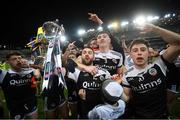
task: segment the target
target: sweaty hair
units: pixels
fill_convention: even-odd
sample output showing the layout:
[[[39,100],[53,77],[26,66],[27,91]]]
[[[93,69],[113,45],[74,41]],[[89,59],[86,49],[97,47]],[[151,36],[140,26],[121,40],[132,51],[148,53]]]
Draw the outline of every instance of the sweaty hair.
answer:
[[[9,60],[10,57],[14,55],[21,56],[23,55],[21,53],[16,51],[17,52],[12,52],[6,55],[6,60]]]
[[[135,45],[139,44],[143,44],[148,47],[147,48],[151,47],[150,46],[148,41],[142,38],[138,38],[138,39],[133,40],[130,45],[129,47],[131,52],[132,47]]]

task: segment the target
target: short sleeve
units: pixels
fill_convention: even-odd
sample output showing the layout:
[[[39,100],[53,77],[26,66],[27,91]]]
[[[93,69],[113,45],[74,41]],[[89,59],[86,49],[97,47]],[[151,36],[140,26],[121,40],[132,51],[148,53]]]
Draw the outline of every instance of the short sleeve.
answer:
[[[123,64],[123,57],[121,53],[119,57],[120,57],[119,60],[120,58],[118,65],[119,69]]]
[[[69,72],[68,74],[68,78],[69,78],[75,81],[76,82],[77,82],[80,72],[80,70],[76,68],[75,67],[75,72],[73,73]]]
[[[130,85],[125,76],[126,75],[123,75],[122,80],[122,86],[125,87],[130,87]]]
[[[166,63],[166,62],[163,57],[164,56],[160,56],[154,63],[155,64],[157,64],[161,69],[164,75],[166,75],[167,68]]]

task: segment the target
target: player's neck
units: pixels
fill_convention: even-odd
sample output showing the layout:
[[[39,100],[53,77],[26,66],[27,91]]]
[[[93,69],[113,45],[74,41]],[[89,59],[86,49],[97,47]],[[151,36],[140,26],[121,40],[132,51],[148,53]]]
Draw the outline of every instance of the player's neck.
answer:
[[[105,53],[109,51],[110,50],[109,47],[99,47],[99,51]]]
[[[12,68],[11,66],[11,70],[17,72],[21,72],[21,68],[17,69],[19,68]]]
[[[147,67],[148,63],[147,63],[143,65],[135,65],[135,68],[139,69],[143,69]]]

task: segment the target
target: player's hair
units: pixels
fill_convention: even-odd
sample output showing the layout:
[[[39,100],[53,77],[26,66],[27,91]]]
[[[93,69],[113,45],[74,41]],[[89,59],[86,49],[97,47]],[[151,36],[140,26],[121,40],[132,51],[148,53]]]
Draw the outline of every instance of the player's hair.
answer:
[[[14,55],[21,56],[23,55],[19,52],[15,51],[16,52],[12,52],[6,55],[6,60],[9,60],[10,57]]]
[[[132,47],[135,45],[139,44],[143,44],[148,47],[147,48],[151,47],[150,46],[148,41],[142,38],[138,38],[138,39],[133,40],[130,45],[129,47],[131,52]]]

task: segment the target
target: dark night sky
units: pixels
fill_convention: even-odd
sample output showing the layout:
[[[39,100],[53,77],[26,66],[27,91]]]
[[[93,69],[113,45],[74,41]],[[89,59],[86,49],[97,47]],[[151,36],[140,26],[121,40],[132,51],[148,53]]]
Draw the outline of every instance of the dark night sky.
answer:
[[[1,44],[12,44],[18,46],[22,45],[23,46],[29,41],[30,37],[35,36],[37,31],[37,28],[42,25],[44,21],[55,20],[57,17],[60,21],[60,23],[64,25],[67,35],[72,37],[76,35],[78,28],[83,27],[87,29],[91,27],[95,27],[95,24],[88,20],[88,12],[92,12],[97,13],[100,18],[102,18],[107,24],[111,20],[131,19],[137,14],[142,12],[146,13],[150,13],[158,15],[164,14],[173,11],[180,10],[180,4],[178,4],[178,0],[63,0],[55,1],[49,0],[45,0],[49,2],[41,1],[41,2],[37,0],[32,2],[32,0],[21,2],[19,0],[12,2],[8,1],[1,6],[1,16],[2,24],[1,31],[3,31],[1,36]],[[2,8],[3,5],[6,8]]]

